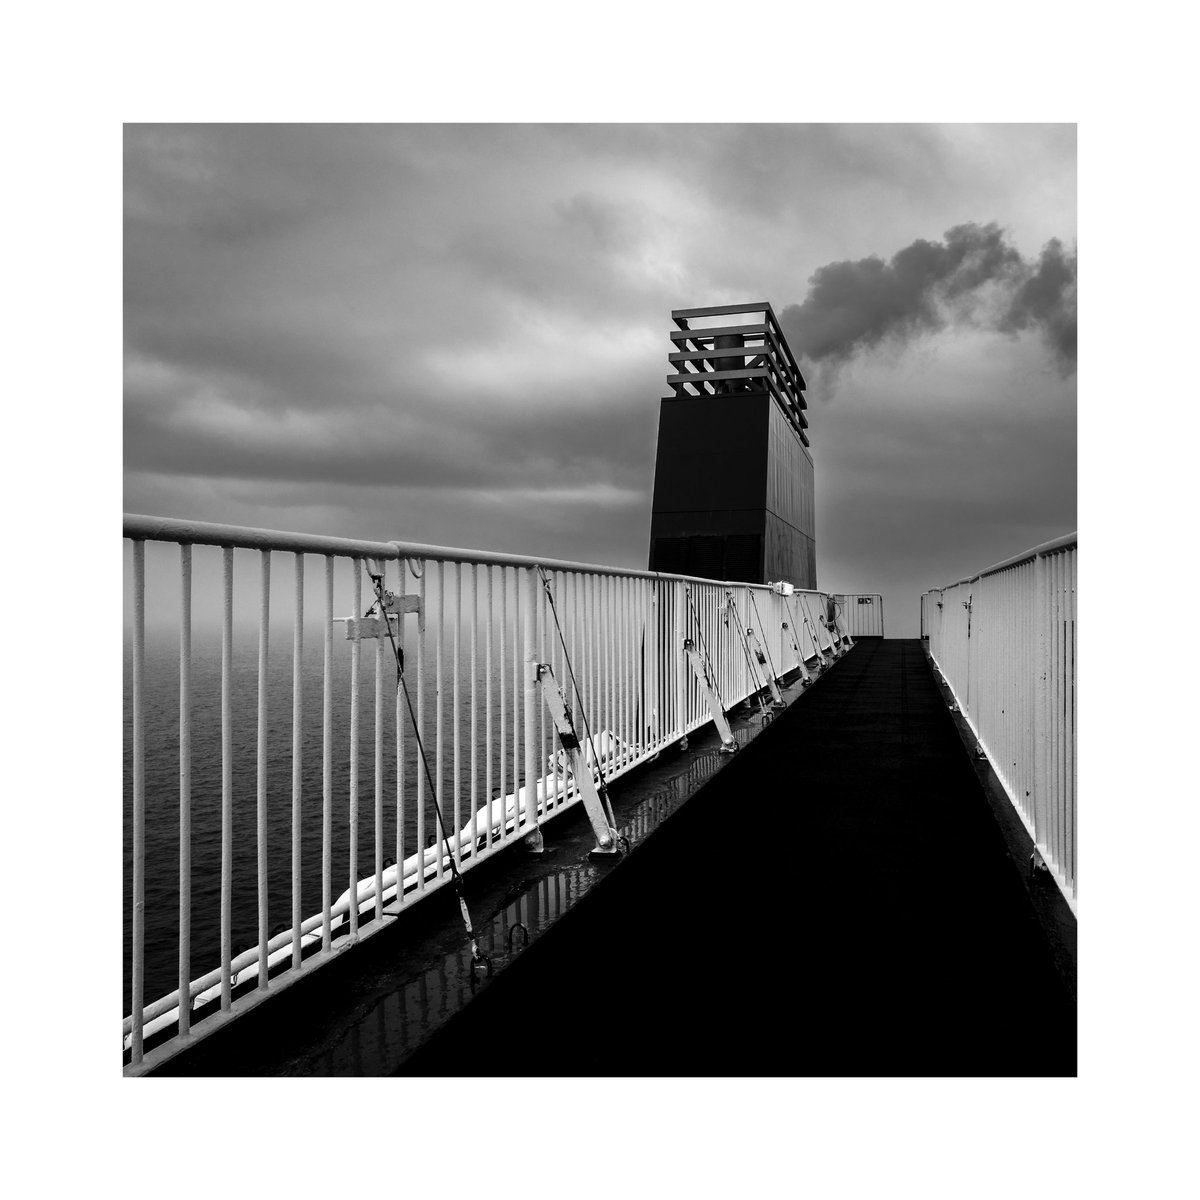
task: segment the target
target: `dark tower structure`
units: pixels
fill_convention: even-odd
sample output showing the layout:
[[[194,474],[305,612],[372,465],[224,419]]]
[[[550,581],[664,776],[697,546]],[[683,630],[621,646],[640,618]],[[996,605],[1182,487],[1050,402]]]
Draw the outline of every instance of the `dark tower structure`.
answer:
[[[807,431],[805,383],[769,302],[674,310],[668,382],[675,393],[661,401],[655,473],[649,569],[745,583],[786,580],[801,588],[816,588],[814,472]]]

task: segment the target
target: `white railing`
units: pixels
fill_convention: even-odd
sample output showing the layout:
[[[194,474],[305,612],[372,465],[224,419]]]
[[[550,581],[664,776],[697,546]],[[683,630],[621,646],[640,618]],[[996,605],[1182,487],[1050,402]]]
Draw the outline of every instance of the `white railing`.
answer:
[[[865,637],[884,637],[883,596],[878,593],[834,593],[834,599],[838,606],[837,616],[840,628],[852,638]]]
[[[607,781],[619,777],[713,719],[682,644],[697,644],[725,710],[768,688],[767,669],[780,677],[844,651],[850,640],[826,629],[824,594],[399,542],[370,542],[126,515],[130,692],[127,708],[126,866],[127,880],[126,1073],[140,1075],[340,954],[452,879],[450,857],[463,874],[579,802],[537,685],[537,664],[549,664]],[[363,619],[380,591],[394,611],[390,640],[381,621]],[[398,687],[395,647],[403,652],[405,689]],[[270,656],[278,641],[281,625],[291,653]],[[278,555],[292,581],[279,587]],[[445,843],[438,828],[435,797],[445,820]],[[217,965],[194,976],[195,962]]]
[[[931,590],[922,597],[922,632],[928,636],[932,656],[1044,860],[1071,907],[1076,912],[1076,629],[1077,535],[1071,534],[1033,549],[950,586]]]

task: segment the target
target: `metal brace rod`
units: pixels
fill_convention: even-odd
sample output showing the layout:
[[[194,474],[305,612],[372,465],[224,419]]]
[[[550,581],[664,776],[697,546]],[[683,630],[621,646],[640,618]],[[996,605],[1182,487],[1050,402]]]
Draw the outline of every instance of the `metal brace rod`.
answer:
[[[705,665],[691,639],[684,639],[683,648],[701,689],[706,699],[715,724],[721,738],[723,752],[732,753],[738,748],[720,701],[711,682]]]
[[[567,710],[562,692],[556,683],[551,666],[547,664],[537,664],[537,682],[554,725],[571,774],[595,833],[597,844],[591,854],[618,854],[618,834],[614,826],[611,810],[602,801],[594,780],[591,766],[587,763],[570,714]],[[599,769],[598,753],[593,746],[593,751]]]
[[[803,622],[813,644],[817,657],[817,662],[813,670],[820,670],[827,666],[820,638],[817,632],[817,626],[811,617],[805,597],[799,597],[799,606],[803,615]]]
[[[749,643],[734,600],[732,591],[727,589],[726,593],[727,603],[727,612],[733,616],[736,628],[746,659],[750,678],[756,685],[753,696],[758,702],[762,716],[766,719],[770,717],[769,708],[762,695],[765,686],[758,682],[759,675],[750,650]],[[747,697],[745,703],[749,706],[751,697]]]
[[[747,627],[746,632],[751,643],[753,652],[759,664],[772,696],[773,704],[778,707],[784,707],[783,699],[774,674],[755,631],[753,627]]]
[[[788,630],[794,646],[803,681],[805,686],[811,684],[813,677],[809,670],[803,653],[799,644],[799,632],[796,627],[795,617],[785,593],[783,597],[784,605],[789,617],[789,622],[784,622],[784,628]],[[803,617],[806,614],[799,597],[798,604]],[[817,651],[819,658],[820,652],[819,647],[814,641],[814,647]],[[807,620],[805,616],[806,626],[807,628]]]
[[[854,643],[848,632],[843,630],[837,612],[836,600],[830,611],[831,617],[826,623],[836,635],[836,642],[837,652],[840,657],[848,649],[854,647]]]
[[[802,651],[797,640],[793,617],[791,622],[782,622],[782,629],[788,633],[789,637],[792,642],[803,685],[806,686],[812,683],[812,676],[808,668]]]

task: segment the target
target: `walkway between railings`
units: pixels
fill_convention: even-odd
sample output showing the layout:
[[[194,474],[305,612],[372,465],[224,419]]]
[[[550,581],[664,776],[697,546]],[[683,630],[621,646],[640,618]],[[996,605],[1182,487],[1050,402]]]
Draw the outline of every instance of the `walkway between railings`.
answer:
[[[491,1074],[1070,1075],[1076,1071],[1075,1003],[1053,961],[918,641],[864,641],[819,687],[804,695],[714,781],[653,835],[409,1062],[408,1072]],[[467,1051],[491,1030],[511,1027],[536,1004],[539,1034],[533,1042],[494,1042],[486,1061]]]

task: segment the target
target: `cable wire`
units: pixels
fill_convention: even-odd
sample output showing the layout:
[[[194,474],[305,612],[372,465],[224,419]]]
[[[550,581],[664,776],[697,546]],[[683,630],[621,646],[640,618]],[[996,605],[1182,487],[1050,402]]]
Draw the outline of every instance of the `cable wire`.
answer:
[[[773,677],[778,680],[778,674],[775,669],[773,663],[765,633],[764,631],[762,643],[771,671]],[[758,629],[763,630],[763,625],[761,617],[757,608],[756,599],[753,590],[750,590],[750,596],[758,624]]]
[[[463,920],[471,945],[472,963],[484,963],[490,976],[491,962],[490,957],[480,954],[466,901],[462,876],[450,847],[447,831],[436,789],[405,677],[403,651],[397,643],[385,605],[382,573],[376,574],[368,569],[367,573],[376,590],[378,614],[387,632],[397,667],[397,688],[404,696],[427,780],[441,835],[443,849],[448,860]],[[397,894],[400,899],[403,894],[403,865],[397,867]],[[489,803],[489,822],[493,819]],[[422,862],[420,869],[425,870]]]
[[[612,822],[611,806],[607,794],[607,787],[598,747],[592,734],[581,691],[578,686],[558,615],[550,582],[543,568],[538,568],[553,617],[578,707],[583,721],[585,734],[591,747],[599,778],[599,792],[607,810],[610,822]]]

